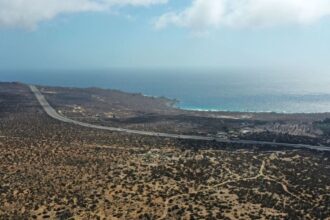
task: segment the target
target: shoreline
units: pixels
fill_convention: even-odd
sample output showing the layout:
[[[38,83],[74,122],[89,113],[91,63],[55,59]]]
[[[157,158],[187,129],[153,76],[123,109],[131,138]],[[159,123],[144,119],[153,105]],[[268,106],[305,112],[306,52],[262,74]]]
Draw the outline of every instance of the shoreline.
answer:
[[[140,94],[145,97],[157,99],[161,99],[168,100],[168,106],[179,110],[194,112],[207,113],[223,113],[242,114],[246,113],[251,114],[268,114],[289,115],[293,115],[302,114],[306,115],[306,114],[310,115],[323,114],[330,114],[330,108],[328,112],[296,112],[278,111],[274,111],[270,110],[266,111],[266,110],[255,111],[243,110],[245,111],[229,110],[222,110],[213,108],[207,109],[209,108],[195,107],[189,107],[179,106],[178,103],[180,103],[180,100],[175,98],[174,99],[167,97],[163,96],[149,95],[141,93],[132,93],[121,90],[118,90],[118,91],[130,94]]]
[[[190,107],[184,107],[176,106],[174,107],[181,110],[197,112],[214,113],[233,113],[237,114],[241,113],[242,114],[246,113],[255,114],[282,114],[287,115],[306,114],[330,114],[330,109],[329,112],[291,112],[281,111],[283,112],[277,111],[239,111],[227,110],[213,109],[199,108],[201,107],[196,108]]]
[[[179,99],[175,98],[171,98],[164,96],[145,94],[141,92],[131,92],[123,90],[117,89],[108,88],[100,86],[101,87],[90,86],[86,87],[72,86],[58,86],[39,84],[35,84],[38,86],[54,87],[74,89],[92,89],[111,90],[133,95],[139,95],[150,98],[164,100],[167,104],[168,107],[179,110],[184,111],[204,113],[213,113],[240,114],[265,114],[288,115],[319,115],[330,114],[330,108],[328,112],[296,112],[278,111],[274,111],[270,110],[266,111],[260,110],[262,111],[252,111],[246,110],[242,111],[232,110],[225,110],[227,109],[222,110],[213,108],[207,109],[209,108],[197,107],[189,107],[181,106],[179,105],[180,101]],[[27,85],[27,83],[23,82],[17,82],[13,81],[13,82],[0,81],[0,83],[15,83]]]

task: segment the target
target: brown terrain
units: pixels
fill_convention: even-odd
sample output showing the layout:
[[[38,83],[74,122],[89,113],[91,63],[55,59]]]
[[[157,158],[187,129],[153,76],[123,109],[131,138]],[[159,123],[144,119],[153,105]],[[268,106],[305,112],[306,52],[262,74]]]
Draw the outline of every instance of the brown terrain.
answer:
[[[330,153],[323,152],[266,146],[256,146],[224,144],[208,141],[194,141],[143,136],[86,128],[54,120],[45,113],[30,90],[26,85],[17,83],[0,83],[0,219],[330,219]],[[297,114],[289,115],[269,113],[268,114],[219,112],[215,113],[183,111],[172,107],[174,102],[165,98],[155,98],[109,90],[39,87],[54,108],[61,114],[74,119],[97,124],[131,128],[143,130],[164,131],[172,133],[214,135],[230,139],[242,138],[257,140],[271,140],[300,143],[329,145],[330,119],[329,114]]]
[[[330,131],[330,124],[325,122],[330,117],[330,113],[318,114],[287,114],[265,113],[246,113],[224,112],[209,112],[187,111],[179,109],[173,107],[175,100],[171,100],[164,98],[145,97],[140,94],[131,94],[113,90],[107,90],[95,88],[80,89],[74,88],[48,87],[40,87],[42,93],[54,108],[62,115],[80,121],[107,126],[117,127],[149,131],[155,131],[182,134],[190,134],[210,136],[232,139],[244,139],[266,141],[273,141],[285,143],[300,143],[316,145],[330,145],[329,137]]]

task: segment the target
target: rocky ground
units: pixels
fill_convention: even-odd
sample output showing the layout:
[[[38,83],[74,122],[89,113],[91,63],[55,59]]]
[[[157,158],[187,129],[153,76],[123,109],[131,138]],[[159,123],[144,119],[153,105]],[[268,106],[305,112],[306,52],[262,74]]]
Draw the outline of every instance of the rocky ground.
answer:
[[[42,110],[26,86],[18,84],[5,84],[0,87],[0,219],[220,219],[330,219],[330,154],[303,150],[259,148],[252,146],[228,146],[212,142],[185,141],[130,135],[84,128],[56,121],[48,117]]]

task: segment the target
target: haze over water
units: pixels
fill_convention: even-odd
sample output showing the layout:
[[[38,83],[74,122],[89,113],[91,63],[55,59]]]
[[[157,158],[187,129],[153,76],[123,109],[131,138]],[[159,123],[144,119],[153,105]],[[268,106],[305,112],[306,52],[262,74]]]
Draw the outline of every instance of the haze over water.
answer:
[[[128,92],[141,93],[152,96],[164,96],[170,98],[179,100],[178,107],[186,109],[205,110],[236,111],[269,112],[303,113],[320,112],[330,112],[330,78],[329,74],[306,74],[287,72],[276,73],[272,72],[257,71],[219,70],[110,70],[106,71],[33,71],[0,72],[0,81],[17,81],[34,84],[57,86],[90,87],[98,87],[122,90]]]

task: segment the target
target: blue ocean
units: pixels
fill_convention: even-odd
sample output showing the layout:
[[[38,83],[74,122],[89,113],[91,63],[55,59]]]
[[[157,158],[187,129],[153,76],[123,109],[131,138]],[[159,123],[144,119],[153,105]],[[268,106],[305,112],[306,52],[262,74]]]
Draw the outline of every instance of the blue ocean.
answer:
[[[0,81],[18,81],[26,83],[55,86],[86,87],[98,87],[116,89],[129,92],[140,93],[150,96],[164,96],[173,99],[179,100],[177,107],[185,109],[216,111],[234,111],[294,113],[309,113],[330,112],[330,73],[316,74],[311,72],[307,73],[284,71],[228,70],[134,70],[111,69],[113,70],[91,71],[0,71]]]

